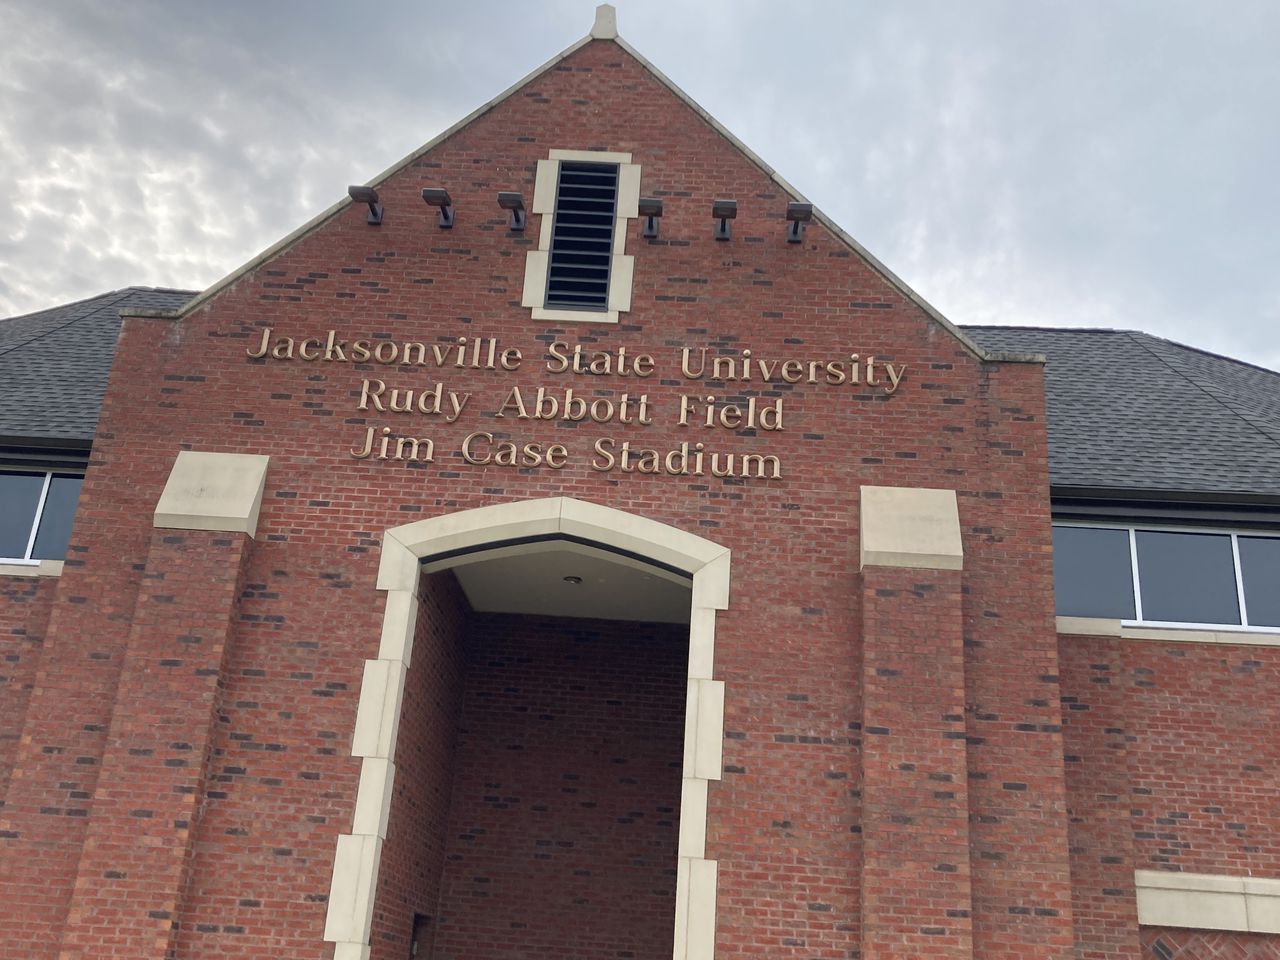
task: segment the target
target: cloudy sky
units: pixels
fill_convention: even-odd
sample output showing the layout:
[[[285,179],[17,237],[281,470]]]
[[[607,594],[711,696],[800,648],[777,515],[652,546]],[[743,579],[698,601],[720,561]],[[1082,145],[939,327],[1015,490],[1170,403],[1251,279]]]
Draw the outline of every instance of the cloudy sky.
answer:
[[[1280,4],[1271,0],[1161,0],[821,2],[814,0],[617,0],[620,34],[954,322],[1135,328],[1280,369]],[[0,316],[14,315],[132,284],[203,288],[342,197],[347,184],[366,181],[585,34],[593,19],[593,0],[381,3],[0,0]]]

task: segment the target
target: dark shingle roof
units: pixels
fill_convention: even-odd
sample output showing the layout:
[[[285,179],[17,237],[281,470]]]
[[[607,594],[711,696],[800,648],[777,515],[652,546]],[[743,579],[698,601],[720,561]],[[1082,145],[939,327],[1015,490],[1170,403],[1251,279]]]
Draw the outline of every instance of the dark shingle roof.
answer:
[[[1081,488],[1115,492],[1136,491],[1194,495],[1280,496],[1280,374],[1136,331],[1003,327],[964,327],[965,332],[987,350],[1045,353],[1051,483],[1057,488]]]
[[[188,291],[132,287],[31,314],[0,321],[0,444],[64,442],[68,446],[87,445],[94,434],[120,327],[120,309],[176,309],[196,295]]]

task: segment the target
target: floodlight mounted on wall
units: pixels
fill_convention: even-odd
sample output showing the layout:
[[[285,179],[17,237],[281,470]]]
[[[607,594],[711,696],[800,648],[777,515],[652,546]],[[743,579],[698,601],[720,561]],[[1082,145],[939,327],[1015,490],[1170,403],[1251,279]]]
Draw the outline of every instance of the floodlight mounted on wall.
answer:
[[[663,215],[663,202],[661,198],[649,197],[641,197],[638,202],[638,214],[645,218],[642,236],[650,239],[658,237],[658,219]]]
[[[367,203],[368,211],[367,223],[371,225],[381,225],[383,218],[383,208],[378,202],[378,193],[373,187],[352,185],[347,188],[350,198],[359,203]]]
[[[451,197],[447,190],[442,188],[423,188],[422,193],[422,198],[429,205],[439,208],[439,228],[450,229],[454,223],[454,212]]]
[[[499,208],[510,211],[510,218],[509,225],[512,232],[524,231],[527,219],[523,195],[519,192],[498,192],[498,200]]]
[[[737,204],[735,200],[718,199],[713,201],[713,216],[717,221],[715,236],[715,240],[729,240],[731,236],[730,221],[737,216]]]
[[[787,238],[788,243],[798,243],[802,241],[804,234],[805,224],[812,219],[813,210],[812,203],[788,202],[786,210],[786,220],[788,221]]]

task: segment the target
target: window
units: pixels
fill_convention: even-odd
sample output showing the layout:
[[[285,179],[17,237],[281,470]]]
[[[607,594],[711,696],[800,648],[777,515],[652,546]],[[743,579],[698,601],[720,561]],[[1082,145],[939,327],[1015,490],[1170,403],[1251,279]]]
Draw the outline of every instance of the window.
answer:
[[[617,197],[618,166],[609,165],[562,162],[560,168],[554,214],[546,296],[546,306],[605,311],[608,305],[608,293]]]
[[[39,472],[1,470],[0,475],[0,563],[38,564],[40,560],[62,560],[65,555],[83,478],[79,475],[49,471]]]
[[[1058,616],[1107,618],[1152,625],[1189,625],[1274,630],[1280,626],[1280,537],[1229,531],[1065,524],[1053,525],[1055,584]]]

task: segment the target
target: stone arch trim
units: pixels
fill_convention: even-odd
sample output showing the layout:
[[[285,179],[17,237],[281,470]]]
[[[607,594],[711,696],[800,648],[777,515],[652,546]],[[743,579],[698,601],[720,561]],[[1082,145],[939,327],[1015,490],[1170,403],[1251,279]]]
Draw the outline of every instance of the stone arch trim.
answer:
[[[725,685],[713,678],[716,611],[729,607],[730,551],[725,547],[660,522],[578,499],[557,497],[476,508],[388,529],[385,533],[376,587],[387,594],[378,658],[365,661],[351,754],[361,759],[361,771],[351,832],[338,836],[324,937],[335,944],[334,960],[367,960],[382,845],[385,841],[395,772],[394,756],[408,665],[411,657],[417,611],[416,590],[423,560],[487,549],[514,542],[572,539],[650,561],[691,576],[692,586],[682,790],[680,809],[674,947],[673,960],[712,960],[716,921],[717,862],[705,858],[708,784],[721,778]]]

